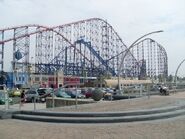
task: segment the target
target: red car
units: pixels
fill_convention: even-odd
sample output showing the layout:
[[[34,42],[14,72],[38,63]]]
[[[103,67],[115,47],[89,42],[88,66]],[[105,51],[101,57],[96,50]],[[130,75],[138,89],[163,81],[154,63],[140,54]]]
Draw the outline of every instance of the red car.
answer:
[[[89,89],[85,91],[84,94],[86,98],[91,98],[92,96],[93,89]]]
[[[86,92],[85,93],[85,97],[88,98],[92,97],[92,92],[88,91]]]

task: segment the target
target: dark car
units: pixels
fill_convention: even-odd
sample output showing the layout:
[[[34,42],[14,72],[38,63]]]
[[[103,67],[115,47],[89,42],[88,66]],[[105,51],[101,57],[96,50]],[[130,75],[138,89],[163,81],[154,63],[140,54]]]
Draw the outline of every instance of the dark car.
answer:
[[[169,95],[169,91],[168,87],[164,86],[161,86],[159,90],[161,95]]]
[[[46,97],[51,97],[53,92],[53,89],[51,88],[39,88],[37,91],[39,95],[39,99],[41,102],[45,102],[46,101]]]

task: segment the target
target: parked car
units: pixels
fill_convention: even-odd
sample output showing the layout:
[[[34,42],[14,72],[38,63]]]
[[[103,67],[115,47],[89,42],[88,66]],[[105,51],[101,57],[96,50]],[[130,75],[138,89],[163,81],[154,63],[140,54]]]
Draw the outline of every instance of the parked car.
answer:
[[[107,92],[103,94],[104,101],[105,100],[111,100],[112,98],[112,93]]]
[[[0,94],[0,105],[6,104],[5,103],[5,93],[1,91]],[[8,99],[10,104],[12,103],[12,98],[10,98]]]
[[[12,95],[15,97],[20,97],[21,95],[21,90],[17,89],[15,90],[14,90]]]
[[[36,89],[32,90],[34,89],[31,89],[26,92],[25,93],[25,102],[34,102],[34,98],[36,101],[37,102],[38,102],[40,98],[39,99],[39,95]]]
[[[80,98],[85,98],[85,95],[81,93],[81,90],[79,89],[75,90],[77,89],[70,89],[66,90],[66,93],[70,96],[72,97],[70,98],[77,98],[75,97]]]
[[[92,97],[92,93],[94,89],[95,88],[88,88],[86,92],[84,94],[86,98],[91,98]]]
[[[16,89],[8,89],[7,91],[10,97],[20,97],[21,95],[22,90]]]
[[[81,88],[81,93],[84,94],[86,93],[88,89],[86,88]]]
[[[169,95],[169,88],[166,86],[161,86],[159,90],[161,95]]]
[[[51,88],[39,88],[37,91],[39,95],[39,98],[40,102],[45,102],[46,101],[46,97],[51,97],[53,92],[53,89]]]
[[[66,98],[70,98],[72,97],[68,95],[63,88],[58,88],[60,89],[55,90],[54,94],[58,97]]]

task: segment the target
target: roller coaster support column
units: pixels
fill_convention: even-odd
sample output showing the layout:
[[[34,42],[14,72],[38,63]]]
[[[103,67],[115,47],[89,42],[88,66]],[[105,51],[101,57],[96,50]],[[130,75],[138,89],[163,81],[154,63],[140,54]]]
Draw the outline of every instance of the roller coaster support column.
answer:
[[[161,30],[157,31],[154,31],[146,34],[142,36],[132,43],[125,52],[125,53],[122,58],[121,61],[121,62],[118,69],[118,89],[121,90],[120,83],[120,72],[123,66],[124,69],[124,64],[123,63],[126,56],[129,52],[131,48],[133,48],[136,43],[143,38],[147,36],[152,34],[157,33],[164,32]]]

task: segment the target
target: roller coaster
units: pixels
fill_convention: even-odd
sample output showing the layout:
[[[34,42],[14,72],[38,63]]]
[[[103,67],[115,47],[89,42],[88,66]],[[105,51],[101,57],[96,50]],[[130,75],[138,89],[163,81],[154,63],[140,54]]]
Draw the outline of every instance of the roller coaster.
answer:
[[[105,20],[97,18],[90,18],[92,19],[83,20],[75,22],[52,27],[49,27],[35,24],[11,27],[0,29],[0,71],[4,71],[5,57],[5,48],[9,47],[9,52],[8,53],[12,59],[10,63],[12,67],[12,71],[28,72],[28,68],[30,64],[34,64],[34,73],[50,74],[58,70],[62,70],[65,75],[83,76],[85,75],[89,77],[96,77],[102,75],[106,75],[117,76],[118,72],[118,69],[122,56],[126,53],[127,47],[121,38],[111,25]],[[122,77],[154,77],[158,78],[160,76],[166,77],[168,73],[168,63],[167,54],[163,46],[158,43],[155,40],[147,38],[137,43],[129,52],[124,60],[124,68],[120,70]]]

